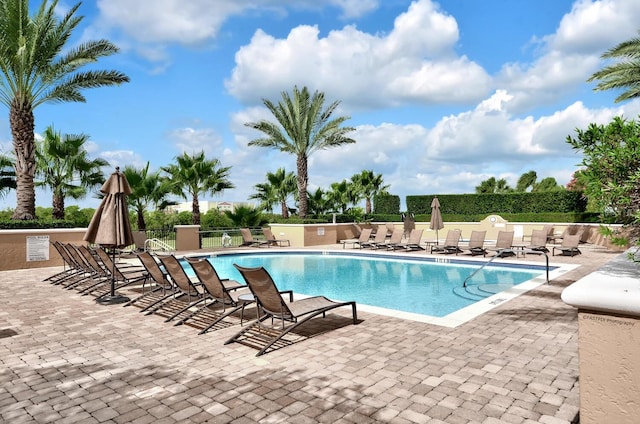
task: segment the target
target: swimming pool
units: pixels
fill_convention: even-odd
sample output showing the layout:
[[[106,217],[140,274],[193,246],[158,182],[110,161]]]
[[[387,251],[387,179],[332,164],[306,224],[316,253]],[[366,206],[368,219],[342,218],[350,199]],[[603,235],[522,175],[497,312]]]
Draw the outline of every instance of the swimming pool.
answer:
[[[225,254],[209,257],[221,277],[243,281],[238,271],[233,267],[234,263],[247,267],[263,266],[269,271],[280,290],[292,290],[296,293],[309,296],[323,295],[335,300],[355,300],[359,308],[363,306],[375,312],[424,321],[445,324],[449,319],[459,323],[460,319],[453,316],[478,303],[492,302],[492,307],[508,298],[503,293],[527,282],[536,281],[536,285],[545,282],[546,267],[532,264],[492,263],[475,274],[467,283],[468,289],[462,289],[463,281],[482,265],[485,261],[427,257],[421,258],[399,257],[395,255],[368,255],[333,252],[304,252],[271,252],[243,254]],[[558,267],[554,266],[549,269],[554,272]]]

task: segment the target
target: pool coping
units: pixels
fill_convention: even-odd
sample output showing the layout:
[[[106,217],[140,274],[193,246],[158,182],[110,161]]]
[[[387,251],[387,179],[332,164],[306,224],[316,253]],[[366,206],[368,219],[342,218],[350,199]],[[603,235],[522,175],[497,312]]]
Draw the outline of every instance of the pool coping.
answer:
[[[439,317],[390,309],[358,303],[357,308],[361,311],[450,328],[455,328],[478,317],[491,310],[527,292],[547,283],[546,275],[539,276],[462,308],[443,317]],[[398,253],[402,256],[385,251],[381,252],[373,250],[362,251],[353,249],[352,250],[320,248],[316,249],[282,248],[271,250],[259,250],[255,249],[239,249],[193,254],[186,253],[180,257],[209,257],[244,254],[279,254],[294,253],[303,254],[316,253],[336,255],[382,257],[393,259],[409,259],[440,263],[450,263],[479,264],[488,262],[488,258],[467,257],[463,258],[453,257],[425,256],[424,251]],[[568,272],[580,268],[579,264],[557,263],[549,262],[549,282]],[[517,263],[496,259],[491,262],[495,265],[518,268],[547,268],[543,264],[521,260]],[[297,293],[295,294],[300,298],[309,297]]]

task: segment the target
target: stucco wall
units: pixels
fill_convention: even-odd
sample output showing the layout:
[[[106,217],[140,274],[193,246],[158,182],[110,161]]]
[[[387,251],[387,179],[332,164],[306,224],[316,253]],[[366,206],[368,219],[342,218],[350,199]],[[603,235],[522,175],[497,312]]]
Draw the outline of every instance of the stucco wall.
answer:
[[[5,270],[35,268],[63,265],[61,258],[55,249],[51,246],[50,242],[57,241],[78,244],[87,244],[82,240],[86,232],[86,228],[78,228],[74,229],[22,230],[0,230],[0,270]],[[49,260],[41,260],[27,261],[27,243],[28,237],[34,236],[47,236],[49,239],[49,246],[48,250]]]
[[[617,316],[610,314],[579,311],[580,409],[580,424],[601,424],[605,423],[628,424],[636,424],[640,418],[640,353],[638,349],[640,345],[640,320],[636,317]]]

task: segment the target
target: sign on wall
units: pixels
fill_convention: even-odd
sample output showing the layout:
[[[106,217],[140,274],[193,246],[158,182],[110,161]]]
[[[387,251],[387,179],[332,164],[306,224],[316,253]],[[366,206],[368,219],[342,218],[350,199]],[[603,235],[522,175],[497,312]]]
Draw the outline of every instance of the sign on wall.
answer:
[[[45,261],[49,260],[49,235],[42,235],[38,236],[26,236],[26,262],[37,261]]]

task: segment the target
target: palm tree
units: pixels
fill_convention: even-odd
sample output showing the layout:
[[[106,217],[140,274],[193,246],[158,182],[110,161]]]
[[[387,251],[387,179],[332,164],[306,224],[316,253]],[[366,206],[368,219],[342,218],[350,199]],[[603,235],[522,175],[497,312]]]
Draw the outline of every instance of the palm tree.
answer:
[[[244,228],[253,228],[261,226],[266,222],[259,209],[248,206],[241,205],[236,207],[233,211],[225,210],[224,213],[233,223],[236,226]]]
[[[300,217],[306,217],[308,206],[308,159],[311,154],[316,151],[356,142],[345,135],[355,129],[351,127],[340,127],[349,117],[339,117],[331,120],[332,114],[341,102],[335,101],[324,109],[324,93],[317,91],[311,96],[306,86],[301,90],[294,86],[293,97],[286,92],[281,93],[282,99],[277,105],[263,98],[263,103],[276,119],[277,123],[264,120],[244,124],[263,133],[265,137],[252,140],[249,145],[272,148],[288,153],[296,155],[298,200]]]
[[[8,155],[0,154],[0,198],[4,197],[10,189],[16,189],[15,161],[12,156]]]
[[[43,103],[86,102],[85,97],[81,93],[81,89],[122,84],[130,80],[121,72],[99,70],[79,71],[83,66],[96,62],[99,58],[109,56],[118,52],[118,48],[106,40],[88,41],[72,48],[65,45],[83,18],[75,15],[81,3],[72,7],[60,20],[56,20],[58,0],[44,0],[34,17],[29,16],[29,0],[0,0],[0,101],[9,108],[9,119],[16,160],[17,189],[16,193],[17,203],[12,219],[29,220],[36,219],[34,179],[36,171],[34,130],[35,126],[34,109]]]
[[[86,196],[88,190],[104,183],[105,178],[101,168],[110,164],[102,158],[90,159],[84,145],[90,137],[83,134],[77,135],[61,134],[49,126],[44,131],[43,140],[37,143],[35,153],[37,170],[35,186],[50,188],[53,193],[52,200],[52,218],[61,220],[65,218],[65,198],[81,199]]]
[[[479,194],[490,193],[505,193],[513,191],[508,185],[507,181],[503,178],[498,180],[494,177],[490,177],[489,179],[482,181],[480,185],[475,187],[475,191]]]
[[[234,188],[234,186],[228,179],[230,167],[221,167],[220,161],[214,158],[210,160],[205,158],[204,151],[197,154],[190,155],[185,152],[183,155],[176,157],[177,164],[170,165],[161,169],[169,175],[171,183],[171,192],[180,196],[187,200],[191,197],[192,205],[192,216],[194,225],[200,225],[199,195],[208,193],[214,195],[226,189]]]
[[[144,214],[152,203],[159,209],[163,209],[170,203],[174,202],[167,202],[167,197],[170,193],[171,186],[168,180],[161,177],[160,172],[149,172],[149,161],[146,166],[139,169],[132,166],[126,166],[123,172],[133,192],[127,196],[128,204],[136,211],[138,230],[142,231],[146,230],[146,224]]]
[[[340,210],[341,213],[347,213],[348,207],[349,205],[353,205],[359,201],[358,196],[357,187],[352,183],[346,180],[339,182],[331,183],[331,191],[327,193],[330,202],[333,206],[334,210]]]
[[[390,185],[383,185],[383,178],[381,174],[375,175],[372,170],[364,170],[359,174],[355,174],[351,179],[354,184],[358,187],[358,191],[365,197],[365,214],[371,214],[372,210],[372,198],[378,195],[388,194],[387,190]]]
[[[296,191],[296,179],[293,172],[287,173],[284,168],[280,168],[274,173],[269,172],[266,174],[267,182],[262,184],[258,184],[254,186],[258,192],[248,198],[262,201],[261,207],[270,211],[274,203],[279,203],[281,207],[281,213],[283,218],[289,218],[289,210],[287,202],[291,196],[295,195]]]
[[[515,192],[526,192],[528,188],[533,189],[536,185],[537,177],[537,173],[532,170],[522,174],[519,178],[516,185]]]
[[[315,192],[310,193],[308,200],[308,212],[312,215],[316,215],[316,216],[324,214],[331,209],[330,205],[325,192],[321,188],[317,188]]]
[[[640,38],[636,37],[621,43],[604,53],[601,57],[604,59],[619,59],[619,62],[605,67],[601,70],[593,74],[588,80],[588,82],[600,80],[595,89],[599,91],[614,89],[626,89],[623,93],[615,99],[615,103],[634,98],[640,97]]]

